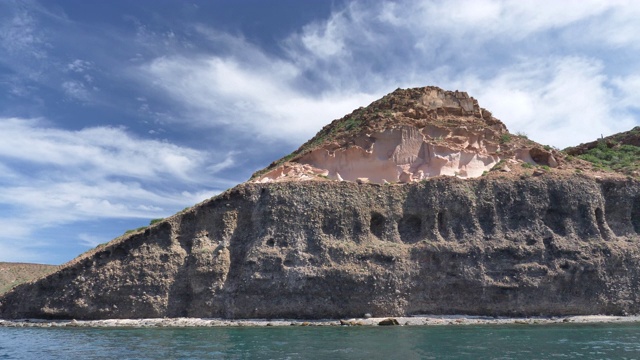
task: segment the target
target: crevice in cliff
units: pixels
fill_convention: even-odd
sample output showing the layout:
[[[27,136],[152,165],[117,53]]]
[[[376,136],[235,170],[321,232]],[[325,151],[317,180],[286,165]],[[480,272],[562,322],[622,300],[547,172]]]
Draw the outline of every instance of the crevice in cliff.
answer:
[[[415,243],[421,240],[422,230],[422,220],[420,216],[413,214],[405,214],[401,219],[398,224],[398,230],[400,237],[401,241],[405,243]]]
[[[600,238],[601,236],[600,230],[591,204],[579,204],[577,211],[577,217],[578,218],[574,217],[575,226],[574,227],[577,234],[580,239],[585,240],[593,238]]]
[[[498,219],[495,207],[492,203],[481,203],[476,208],[476,214],[480,228],[485,236],[494,235],[496,234],[499,226]]]
[[[336,239],[342,239],[345,235],[344,229],[339,222],[340,216],[337,214],[332,213],[328,213],[324,215],[321,228],[323,233],[326,235],[331,236]]]
[[[598,229],[602,238],[608,241],[611,237],[611,232],[608,226],[607,225],[604,214],[602,209],[598,207],[598,208],[595,209],[595,216],[597,224]]]
[[[568,214],[561,208],[557,206],[552,202],[551,206],[546,211],[542,220],[546,226],[557,235],[560,236],[567,236],[568,232],[566,222],[567,216]]]
[[[371,212],[370,231],[372,234],[380,239],[384,239],[384,237],[386,226],[386,218],[381,213],[377,212]]]
[[[449,231],[447,221],[447,215],[445,211],[441,211],[437,213],[436,221],[437,225],[436,228],[438,232],[438,233],[443,239],[447,240],[449,236]]]
[[[631,213],[631,222],[636,233],[636,234],[640,234],[640,197],[635,197],[632,204]]]

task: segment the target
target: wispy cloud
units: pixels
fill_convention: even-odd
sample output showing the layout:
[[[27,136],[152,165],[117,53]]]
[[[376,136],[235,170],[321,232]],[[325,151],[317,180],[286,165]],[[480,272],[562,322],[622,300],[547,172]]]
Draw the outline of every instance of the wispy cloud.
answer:
[[[220,34],[200,26],[199,31],[233,52],[233,56],[203,52],[197,57],[166,56],[158,57],[142,66],[141,71],[156,88],[162,90],[185,109],[197,110],[198,125],[222,125],[266,137],[302,142],[329,121],[397,87],[434,85],[468,91],[514,129],[528,132],[533,139],[561,147],[572,145],[627,128],[635,123],[629,103],[620,102],[612,93],[617,89],[630,89],[632,82],[628,74],[614,76],[621,68],[609,58],[596,51],[616,51],[610,47],[623,40],[588,44],[584,39],[576,41],[567,36],[579,29],[605,27],[625,34],[640,28],[625,14],[637,12],[640,6],[625,1],[613,2],[594,1],[534,2],[486,0],[480,1],[459,0],[455,1],[429,1],[398,4],[393,2],[369,3],[354,2],[334,12],[328,19],[312,23],[281,41],[282,55],[273,55],[239,37]],[[627,72],[635,72],[640,66],[640,60],[630,59]],[[585,32],[597,39],[602,35]]]
[[[92,248],[97,246],[111,239],[105,239],[95,235],[84,233],[79,233],[78,237],[83,245],[87,247]]]
[[[48,42],[43,32],[38,29],[37,22],[33,16],[28,11],[22,10],[17,10],[0,26],[0,46],[5,50],[8,55],[20,57],[24,59],[43,59],[47,57],[47,52]]]
[[[91,173],[98,177],[103,177],[116,174],[121,177],[128,177],[151,180],[165,176],[174,177],[186,182],[199,179],[195,171],[205,163],[207,157],[204,152],[159,141],[138,138],[127,132],[124,128],[104,127],[94,127],[74,131],[64,130],[49,126],[41,120],[12,118],[0,119],[0,158],[19,160],[46,165],[65,167],[71,171]],[[30,144],[26,147],[21,145]]]
[[[233,128],[240,132],[265,140],[276,139],[298,143],[318,130],[329,120],[340,117],[363,104],[373,101],[376,95],[356,92],[347,93],[331,92],[319,96],[303,92],[295,84],[299,79],[298,71],[290,64],[275,60],[264,63],[257,67],[244,64],[233,58],[208,57],[194,60],[181,57],[162,58],[155,60],[142,69],[156,85],[164,90],[190,114],[190,121],[196,120],[202,126],[218,126],[222,125]]]
[[[41,120],[12,119],[0,119],[0,168],[8,168],[13,170],[0,177],[0,206],[11,207],[11,215],[5,216],[4,237],[9,238],[23,238],[31,233],[30,229],[48,227],[79,221],[112,218],[153,218],[166,216],[183,207],[191,205],[215,194],[217,190],[206,185],[213,180],[215,167],[220,164],[208,162],[211,154],[161,141],[139,139],[127,133],[125,129],[100,127],[73,131],[63,130],[49,126]],[[206,174],[202,174],[201,168],[210,168]]]
[[[633,116],[629,107],[622,105],[622,99],[616,96],[609,83],[601,62],[593,59],[576,57],[560,57],[560,58],[532,61],[525,61],[504,69],[498,76],[488,79],[481,79],[474,75],[468,74],[450,82],[457,88],[466,89],[478,97],[481,105],[493,111],[494,115],[506,121],[512,130],[526,133],[531,138],[541,142],[563,147],[594,140],[604,134],[624,131],[634,126],[637,120]]]
[[[90,61],[88,61],[80,59],[75,59],[67,64],[66,67],[67,70],[72,72],[79,73],[83,73],[91,69],[92,69],[93,65]]]
[[[331,121],[397,88],[430,85],[467,91],[515,131],[524,131],[534,140],[561,148],[627,129],[639,123],[640,65],[638,34],[640,30],[640,3],[622,0],[605,1],[427,0],[423,1],[342,1],[327,18],[319,18],[271,42],[239,32],[227,33],[218,24],[197,23],[177,12],[164,18],[160,8],[151,16],[123,14],[118,24],[80,22],[44,2],[0,2],[0,90],[5,90],[0,121],[0,226],[3,230],[0,253],[27,258],[39,244],[33,231],[98,219],[137,219],[161,217],[246,179],[247,174],[295,148]],[[82,230],[70,236],[88,246],[102,240],[101,235]],[[49,117],[51,108],[63,111]],[[11,113],[20,99],[20,111]]]

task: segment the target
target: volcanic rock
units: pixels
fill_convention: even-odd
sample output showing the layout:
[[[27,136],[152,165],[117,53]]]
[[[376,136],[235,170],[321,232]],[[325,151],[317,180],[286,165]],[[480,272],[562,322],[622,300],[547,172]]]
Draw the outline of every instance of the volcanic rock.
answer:
[[[334,121],[300,149],[259,172],[251,180],[144,229],[116,239],[73,260],[43,279],[18,286],[0,298],[0,318],[90,319],[188,317],[243,319],[247,318],[352,318],[367,313],[377,317],[435,314],[502,315],[513,316],[640,313],[640,181],[612,172],[590,170],[589,162],[570,158],[523,137],[509,134],[503,124],[464,93],[428,88],[398,90],[342,119]],[[544,169],[540,176],[531,176],[536,169]],[[510,167],[511,172],[491,171]],[[551,158],[562,165],[554,168]]]

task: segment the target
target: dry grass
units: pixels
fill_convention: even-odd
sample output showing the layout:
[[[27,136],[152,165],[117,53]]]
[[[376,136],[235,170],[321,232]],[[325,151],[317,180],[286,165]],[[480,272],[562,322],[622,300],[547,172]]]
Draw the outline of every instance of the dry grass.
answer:
[[[0,295],[1,295],[18,285],[47,275],[55,271],[59,267],[52,265],[33,264],[21,263],[12,263],[0,262]]]

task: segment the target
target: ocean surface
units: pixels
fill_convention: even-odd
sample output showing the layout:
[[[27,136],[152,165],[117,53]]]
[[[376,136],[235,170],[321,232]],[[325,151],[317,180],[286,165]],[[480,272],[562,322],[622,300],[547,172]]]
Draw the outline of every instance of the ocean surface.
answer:
[[[195,328],[109,328],[0,328],[0,359],[261,359],[640,359],[640,324],[562,324],[558,325],[518,325],[375,327],[255,327]]]

